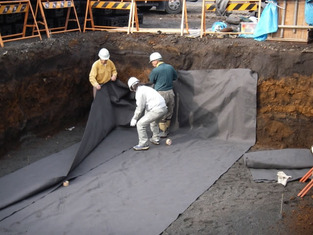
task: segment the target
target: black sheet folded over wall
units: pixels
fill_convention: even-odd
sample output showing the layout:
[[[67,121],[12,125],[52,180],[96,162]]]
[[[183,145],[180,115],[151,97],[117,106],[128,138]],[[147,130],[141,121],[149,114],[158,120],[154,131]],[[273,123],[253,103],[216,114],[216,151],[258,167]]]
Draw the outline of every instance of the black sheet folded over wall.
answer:
[[[105,138],[112,129],[119,125],[127,125],[132,115],[132,111],[135,106],[134,100],[132,100],[127,86],[118,80],[115,84],[111,82],[104,85],[97,95],[92,104],[89,116],[83,137],[79,148],[76,153],[70,152],[55,154],[39,161],[4,177],[0,178],[0,188],[5,189],[0,191],[0,209],[1,209],[59,183],[68,175],[71,170],[75,169],[84,158]]]
[[[80,143],[17,171],[0,179],[0,233],[7,234],[17,233],[36,234],[159,234],[224,173],[255,143],[257,74],[248,69],[178,71],[179,79],[175,82],[176,108],[171,130],[172,146],[166,146],[163,139],[158,147],[151,144],[149,151],[137,152],[131,148],[139,142],[136,130],[128,125],[135,108],[134,95],[130,93],[126,85],[119,82],[109,83],[99,91],[92,105],[85,132]],[[70,187],[58,187],[65,178],[70,180]]]

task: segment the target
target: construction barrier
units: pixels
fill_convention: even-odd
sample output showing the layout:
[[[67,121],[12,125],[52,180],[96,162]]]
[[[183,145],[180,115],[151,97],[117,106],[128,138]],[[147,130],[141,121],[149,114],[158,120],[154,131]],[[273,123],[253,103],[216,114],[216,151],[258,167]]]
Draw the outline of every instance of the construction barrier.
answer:
[[[41,36],[39,30],[33,10],[31,5],[30,0],[18,0],[16,1],[0,1],[0,15],[9,14],[25,14],[23,27],[21,33],[18,33],[6,35],[1,35],[1,32],[0,35],[0,43],[1,47],[4,47],[4,42],[14,41],[17,40],[30,38],[39,37],[41,41]],[[37,31],[37,35],[33,35],[31,34],[27,36],[27,28],[32,28],[36,30]],[[31,18],[29,15],[29,10],[31,13]]]
[[[179,28],[139,28],[141,29],[137,31],[139,32],[158,33],[162,32],[163,33],[180,33],[181,36],[185,33],[189,34],[188,20],[187,13],[186,0],[181,0],[182,4],[182,15],[181,19],[180,26]],[[146,0],[136,0],[136,2],[146,2]],[[152,0],[150,1],[156,1],[160,2],[160,0]],[[162,1],[169,1],[167,0],[161,0]]]
[[[225,10],[226,11],[228,12],[233,11],[257,11],[258,9],[258,3],[255,3],[259,1],[260,0],[253,1],[229,1]],[[213,11],[213,12],[217,11],[215,1],[207,1],[206,0],[207,4],[205,4],[206,10],[207,11]]]
[[[112,10],[118,10],[129,11],[129,21],[128,25],[127,32],[130,33],[130,29],[132,25],[136,24],[136,28],[138,32],[139,28],[139,25],[137,9],[136,2],[133,0],[130,2],[105,1],[95,0],[87,0],[86,12],[85,17],[84,24],[84,28],[83,33],[87,30],[99,30],[118,29],[116,28],[124,29],[124,27],[114,26],[100,25],[95,23],[94,17],[93,14],[93,9]]]
[[[36,10],[35,12],[35,16],[39,25],[44,26],[44,28],[39,30],[41,31],[45,31],[48,38],[50,38],[51,34],[68,32],[77,31],[81,32],[81,29],[76,10],[75,5],[73,0],[54,1],[44,0],[37,0]],[[49,25],[46,18],[45,11],[57,10],[61,10],[59,9],[67,9],[67,13],[65,19],[64,26],[58,27],[53,27]],[[75,22],[74,26],[71,28],[69,28],[69,22]],[[72,13],[74,14],[74,18],[69,18],[71,17],[71,13]],[[37,19],[41,16],[41,21]]]
[[[142,2],[146,0],[131,0],[133,1],[128,0],[120,2],[114,1],[87,0],[87,3],[85,20],[84,25],[84,32],[87,30],[93,30],[118,31],[127,31],[127,33],[142,32],[154,33],[158,33],[162,31],[164,33],[179,33],[183,34],[185,29],[188,34],[187,10],[186,7],[186,0],[182,0],[183,5],[182,8],[183,9],[182,14],[182,18],[179,29],[147,28],[140,28],[139,25],[137,9],[137,2]],[[125,10],[129,11],[128,27],[109,26],[96,24],[93,13],[93,9],[114,10]],[[162,1],[169,1],[167,0],[160,0]],[[158,0],[151,0],[156,1]]]
[[[308,25],[305,20],[305,4],[306,0],[277,0],[278,18],[278,23],[279,23],[277,32],[269,35],[268,40],[284,41],[299,42],[308,42],[310,38],[310,32],[312,33],[313,26]]]
[[[238,0],[230,0],[227,5],[225,9],[225,12],[231,12],[236,11],[236,12],[240,11],[245,12],[257,11],[258,13],[258,18],[260,18],[261,6],[261,0],[252,0],[248,1]],[[206,12],[214,12],[218,11],[215,1],[211,0],[203,0],[202,8],[201,29],[201,37],[204,36],[209,33],[217,33],[212,31],[208,32],[206,30]],[[240,34],[244,34],[248,32],[239,32]],[[232,32],[227,32],[230,33]]]

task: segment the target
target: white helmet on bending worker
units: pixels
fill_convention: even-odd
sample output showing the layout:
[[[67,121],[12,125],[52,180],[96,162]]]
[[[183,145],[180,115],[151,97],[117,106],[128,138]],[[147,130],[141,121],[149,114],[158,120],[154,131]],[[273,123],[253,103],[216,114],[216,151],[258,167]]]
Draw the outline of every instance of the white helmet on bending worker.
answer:
[[[139,83],[140,82],[136,77],[132,77],[130,78],[129,78],[128,82],[128,86],[131,91],[135,91],[134,86],[135,85]]]

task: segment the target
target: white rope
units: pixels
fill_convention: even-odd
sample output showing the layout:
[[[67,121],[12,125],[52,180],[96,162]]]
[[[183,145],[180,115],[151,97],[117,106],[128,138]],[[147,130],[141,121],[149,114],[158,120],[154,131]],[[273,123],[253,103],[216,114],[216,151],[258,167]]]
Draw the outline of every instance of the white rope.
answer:
[[[283,9],[284,11],[285,9],[285,8],[280,6],[276,3],[275,2],[270,0],[271,1],[265,1],[266,3],[270,3],[278,7],[279,8]]]

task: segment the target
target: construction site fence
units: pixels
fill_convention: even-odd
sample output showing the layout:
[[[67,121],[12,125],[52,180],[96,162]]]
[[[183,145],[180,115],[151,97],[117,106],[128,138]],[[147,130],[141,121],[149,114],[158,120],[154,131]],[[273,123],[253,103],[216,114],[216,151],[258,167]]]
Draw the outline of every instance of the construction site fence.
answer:
[[[93,20],[95,25],[109,25],[114,26],[110,28],[132,26],[131,32],[135,32],[138,31],[143,32],[143,30],[139,28],[132,28],[136,27],[136,23],[129,17],[134,17],[134,15],[121,10],[114,10],[105,8],[103,9],[94,10],[93,15]],[[23,30],[24,24],[23,14],[0,14],[0,34],[1,46],[3,46],[3,38],[9,35],[14,35]],[[62,8],[45,11],[45,19],[50,28],[57,28],[65,25],[67,10],[68,9]],[[261,12],[260,5],[261,0],[241,1],[229,0],[229,6],[225,9],[232,12],[240,10],[247,11],[256,11],[259,17]],[[86,12],[88,0],[74,0],[77,19],[79,26],[85,31],[87,26],[86,17]],[[216,11],[214,1],[203,0],[202,11],[202,18],[199,26],[201,27],[201,36],[204,36],[209,33],[215,33],[213,32],[207,32],[207,26],[205,22],[206,15],[207,13]],[[302,11],[305,0],[288,0],[287,5],[289,8],[297,2],[299,2],[299,7],[296,13],[289,13],[294,19],[296,14],[297,14],[297,22],[303,22],[303,13]],[[292,25],[288,26],[287,22],[283,22],[282,16],[280,14],[280,32],[269,37],[278,40],[283,40],[285,36],[288,32],[287,28],[292,28]],[[298,33],[302,32],[301,39],[303,41],[307,41],[306,33],[310,27],[306,25],[293,25],[294,27],[298,27],[298,30],[292,29],[293,32],[297,31]],[[182,33],[182,27],[184,27],[184,33],[188,33],[188,23],[187,10],[182,9],[182,21],[180,30]],[[284,19],[287,19],[290,9],[283,11],[279,9]],[[136,16],[138,19],[139,26],[143,21],[143,14],[139,12]],[[37,0],[29,0],[33,10],[36,10]],[[68,30],[72,29],[76,27],[75,22],[68,22]],[[284,0],[277,0],[277,4],[281,6],[287,1]],[[134,0],[135,4],[141,2],[145,2],[145,0]],[[42,21],[42,16],[38,16],[35,20]],[[118,15],[118,21],[114,21],[115,15]],[[75,17],[73,12],[70,12],[71,18]],[[63,1],[47,1],[50,2],[65,2]],[[46,30],[40,32],[48,34]],[[90,27],[93,31],[96,27]],[[121,2],[132,2],[131,0]],[[41,39],[41,34],[37,37]],[[35,34],[33,29],[32,35]],[[254,6],[256,2],[258,6]],[[28,29],[26,33],[30,33]],[[294,41],[298,40],[297,37]],[[19,2],[15,0],[14,2]]]
[[[15,31],[7,33],[3,33],[3,27],[0,33],[0,46],[4,48],[4,42],[9,42],[23,39],[27,39],[37,37],[41,38],[41,37],[35,15],[34,14],[30,0],[16,0],[14,1],[0,1],[0,16],[4,17],[5,16],[12,16],[19,15],[21,18],[22,24],[16,26]],[[27,31],[33,32],[36,31],[38,35],[29,34]],[[10,21],[10,17],[9,18]]]

